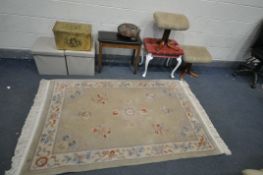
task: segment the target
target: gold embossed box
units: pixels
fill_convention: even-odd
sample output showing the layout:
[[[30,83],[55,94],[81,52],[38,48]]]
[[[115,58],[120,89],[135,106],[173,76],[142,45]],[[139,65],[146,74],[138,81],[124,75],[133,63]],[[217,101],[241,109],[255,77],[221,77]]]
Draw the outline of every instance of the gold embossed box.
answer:
[[[57,21],[54,26],[53,29],[57,49],[62,50],[67,50],[86,51],[90,51],[91,49],[92,42],[91,31],[91,24],[74,23]]]

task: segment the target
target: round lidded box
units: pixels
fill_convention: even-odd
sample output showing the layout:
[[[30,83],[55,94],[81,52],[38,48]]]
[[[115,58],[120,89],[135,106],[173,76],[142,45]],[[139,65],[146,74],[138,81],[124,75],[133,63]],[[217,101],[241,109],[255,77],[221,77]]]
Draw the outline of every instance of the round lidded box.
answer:
[[[118,27],[118,34],[123,37],[128,38],[132,40],[137,40],[137,39],[139,35],[140,30],[136,25],[129,23],[123,23],[124,24],[120,24]]]

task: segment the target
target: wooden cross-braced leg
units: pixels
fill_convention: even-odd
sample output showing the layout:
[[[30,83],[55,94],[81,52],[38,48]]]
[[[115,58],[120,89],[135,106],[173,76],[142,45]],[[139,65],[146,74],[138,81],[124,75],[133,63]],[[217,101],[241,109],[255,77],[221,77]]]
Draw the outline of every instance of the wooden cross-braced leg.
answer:
[[[185,63],[185,65],[183,67],[179,77],[181,78],[179,79],[183,79],[186,73],[187,74],[188,74],[193,77],[197,78],[199,75],[191,70],[192,66],[192,63]]]

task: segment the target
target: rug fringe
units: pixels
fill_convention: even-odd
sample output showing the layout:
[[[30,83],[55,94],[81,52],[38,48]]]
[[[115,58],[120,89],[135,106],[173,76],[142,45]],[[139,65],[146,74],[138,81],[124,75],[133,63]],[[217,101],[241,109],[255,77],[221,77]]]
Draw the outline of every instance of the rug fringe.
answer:
[[[19,175],[21,172],[24,161],[25,163],[26,156],[29,150],[35,132],[34,132],[37,128],[38,122],[40,119],[41,115],[46,99],[50,83],[50,81],[48,80],[41,80],[40,82],[38,91],[36,96],[35,97],[33,105],[31,108],[23,127],[19,138],[17,144],[14,155],[12,158],[12,162],[11,169],[5,172],[6,175]]]
[[[187,82],[183,81],[180,81],[180,83],[183,87],[184,91],[188,94],[196,108],[198,113],[199,113],[202,120],[211,136],[215,142],[221,152],[227,155],[231,155],[232,154],[230,150],[223,140],[220,136],[216,129],[212,123],[209,117],[204,109],[197,98],[196,97],[191,90]]]

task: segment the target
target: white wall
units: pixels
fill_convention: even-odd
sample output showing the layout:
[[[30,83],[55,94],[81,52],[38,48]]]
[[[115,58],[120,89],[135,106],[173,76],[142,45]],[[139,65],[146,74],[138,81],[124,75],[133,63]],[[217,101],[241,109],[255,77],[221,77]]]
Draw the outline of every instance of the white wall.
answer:
[[[0,48],[30,49],[33,43],[38,36],[52,36],[52,26],[56,20],[60,20],[89,23],[93,25],[93,34],[96,35],[98,30],[115,30],[120,23],[129,22],[137,24],[141,29],[141,36],[161,36],[162,31],[154,26],[152,15],[154,11],[161,11],[181,13],[185,14],[189,18],[190,24],[190,30],[179,32],[173,32],[173,36],[181,43],[202,45],[207,47],[213,56],[214,60],[224,60],[228,61],[241,59],[246,51],[252,35],[254,35],[256,27],[263,17],[263,0],[0,0]]]

